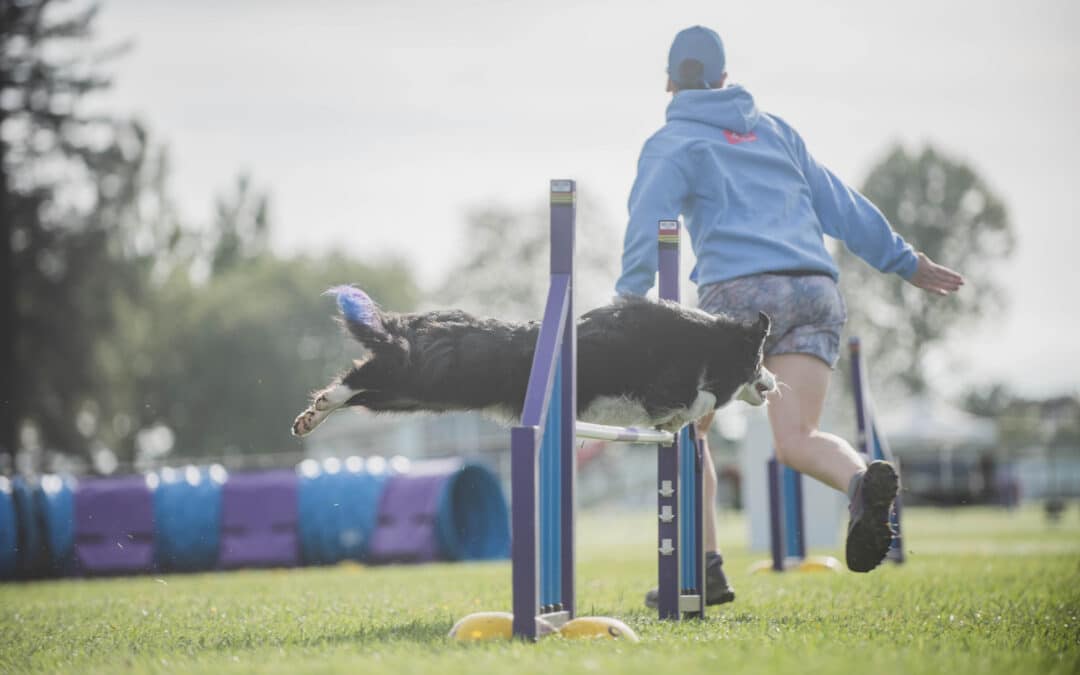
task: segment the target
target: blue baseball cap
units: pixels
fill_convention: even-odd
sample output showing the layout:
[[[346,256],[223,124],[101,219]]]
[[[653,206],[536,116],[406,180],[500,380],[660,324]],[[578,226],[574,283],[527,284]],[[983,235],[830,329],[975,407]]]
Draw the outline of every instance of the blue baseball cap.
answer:
[[[668,73],[671,80],[681,88],[709,88],[723,77],[726,63],[723,43],[717,32],[702,26],[694,26],[678,32],[669,50]]]

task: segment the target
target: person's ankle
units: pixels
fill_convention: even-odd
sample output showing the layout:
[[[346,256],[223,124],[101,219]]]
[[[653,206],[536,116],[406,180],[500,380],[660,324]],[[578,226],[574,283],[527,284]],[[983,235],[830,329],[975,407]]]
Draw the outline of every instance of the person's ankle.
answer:
[[[855,473],[850,480],[847,489],[847,495],[849,499],[849,502],[854,501],[856,495],[862,480],[867,470],[864,468]]]

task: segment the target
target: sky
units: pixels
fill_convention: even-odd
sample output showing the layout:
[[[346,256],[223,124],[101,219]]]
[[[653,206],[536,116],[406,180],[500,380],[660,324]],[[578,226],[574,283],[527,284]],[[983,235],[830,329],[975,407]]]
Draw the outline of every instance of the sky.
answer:
[[[1005,381],[1025,395],[1080,392],[1080,302],[1076,301],[1080,171],[1080,4],[1069,0],[914,0],[903,3],[855,0],[734,3],[578,0],[573,2],[415,1],[108,0],[98,23],[103,42],[132,40],[133,51],[112,65],[116,84],[103,100],[112,111],[139,115],[172,150],[174,195],[188,220],[209,221],[213,197],[245,170],[272,195],[277,228],[273,245],[283,255],[342,249],[369,260],[394,254],[409,259],[424,287],[436,286],[467,246],[462,230],[468,208],[495,201],[526,209],[545,200],[549,178],[576,178],[580,192],[612,226],[611,259],[619,257],[625,204],[642,142],[663,123],[666,52],[675,32],[693,23],[714,27],[724,37],[731,80],[747,86],[765,111],[779,114],[801,132],[814,156],[856,186],[895,142],[916,151],[928,143],[971,164],[1008,205],[1020,246],[1002,269],[1012,308],[954,336],[950,349],[965,362],[964,383]]]

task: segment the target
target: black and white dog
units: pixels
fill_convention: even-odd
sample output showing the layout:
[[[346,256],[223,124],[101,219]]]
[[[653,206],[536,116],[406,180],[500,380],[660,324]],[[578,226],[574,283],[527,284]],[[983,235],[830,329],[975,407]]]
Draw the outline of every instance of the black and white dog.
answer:
[[[674,431],[727,403],[738,394],[741,399],[758,406],[777,388],[775,378],[762,364],[762,348],[770,326],[769,318],[761,313],[756,323],[741,323],[669,302],[630,297],[617,304],[598,308],[583,315],[578,324],[578,420],[618,426],[654,427]],[[334,287],[345,326],[368,353],[326,388],[314,394],[312,404],[295,419],[292,429],[295,436],[307,435],[331,413],[344,406],[360,406],[376,412],[453,411],[478,410],[506,421],[520,419],[540,323],[512,323],[452,310],[402,314],[381,310],[365,293],[353,286]]]

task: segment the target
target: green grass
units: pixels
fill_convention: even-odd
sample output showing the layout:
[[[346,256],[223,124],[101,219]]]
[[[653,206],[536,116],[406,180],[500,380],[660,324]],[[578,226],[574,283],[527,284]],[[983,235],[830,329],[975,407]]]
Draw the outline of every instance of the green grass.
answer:
[[[722,519],[727,567],[739,594],[736,603],[712,611],[706,622],[660,623],[639,602],[655,577],[655,524],[650,514],[587,514],[581,519],[578,587],[580,613],[616,616],[626,621],[641,637],[640,644],[549,639],[537,645],[511,644],[459,645],[444,637],[455,618],[480,609],[509,609],[509,564],[503,563],[370,568],[352,565],[329,568],[0,585],[0,672],[227,672],[478,673],[666,673],[695,671],[715,673],[950,673],[1080,673],[1080,515],[1074,505],[1061,525],[1049,527],[1035,509],[1013,514],[984,510],[937,511],[908,509],[905,522],[909,563],[868,574],[745,574],[757,557],[745,549],[742,520]]]

